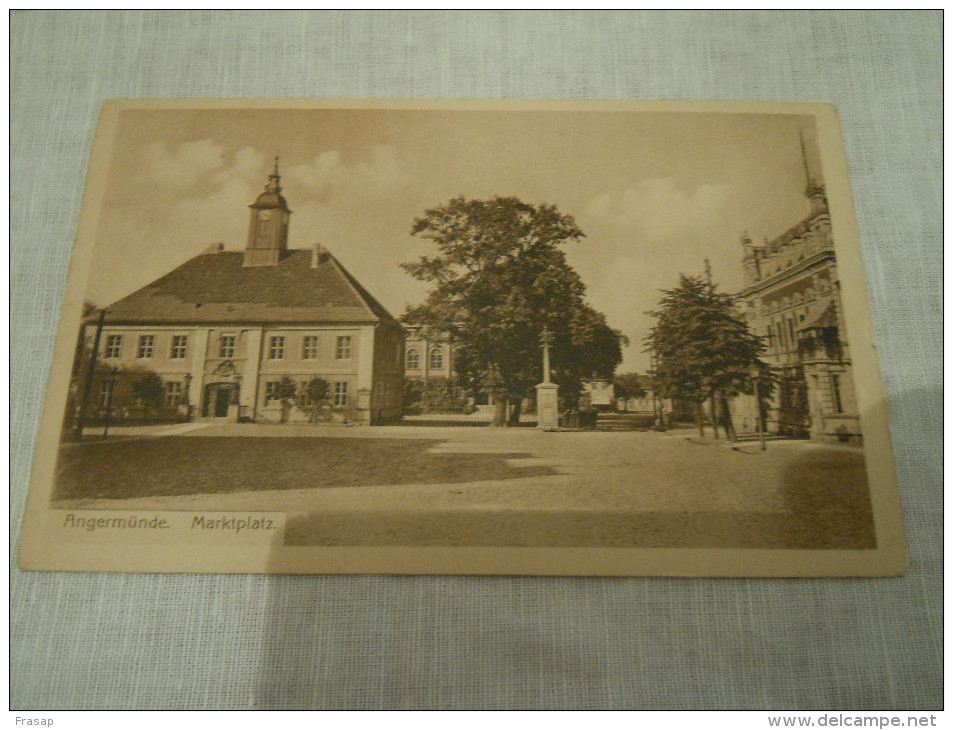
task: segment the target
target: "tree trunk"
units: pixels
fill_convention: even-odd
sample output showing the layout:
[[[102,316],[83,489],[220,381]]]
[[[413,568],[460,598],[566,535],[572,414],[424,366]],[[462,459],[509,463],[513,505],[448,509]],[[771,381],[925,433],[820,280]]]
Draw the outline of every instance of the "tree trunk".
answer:
[[[698,426],[700,436],[705,437],[703,418],[702,402],[695,402],[695,410],[696,422]]]
[[[717,404],[717,400],[714,391],[710,396],[709,400],[710,406],[712,426],[713,427],[714,437],[717,441],[719,437],[718,432],[718,420],[716,404]]]
[[[492,424],[493,427],[501,427],[505,426],[505,411],[506,401],[500,398],[496,397],[494,399],[494,408]]]
[[[507,420],[507,425],[511,427],[518,427],[520,422],[522,400],[521,398],[517,398],[510,402],[509,414]]]
[[[734,428],[728,401],[727,396],[721,395],[722,410],[724,417],[724,425],[726,434],[726,438],[733,442],[737,442],[737,434]]]

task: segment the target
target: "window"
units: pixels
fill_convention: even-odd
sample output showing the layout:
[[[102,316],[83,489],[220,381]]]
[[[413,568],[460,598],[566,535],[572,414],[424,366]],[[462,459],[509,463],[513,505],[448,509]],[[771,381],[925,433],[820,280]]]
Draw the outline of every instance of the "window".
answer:
[[[121,354],[122,342],[122,335],[107,335],[105,355],[106,358],[119,358]]]
[[[415,349],[410,349],[407,353],[407,368],[414,370],[419,369],[419,352]]]
[[[352,339],[351,336],[337,336],[336,355],[336,359],[341,360],[351,359],[351,343]]]
[[[265,382],[265,398],[264,405],[267,406],[273,401],[279,400],[277,394],[278,382],[275,381]]]
[[[443,355],[441,349],[436,348],[431,351],[430,360],[430,369],[443,369]]]
[[[115,381],[113,380],[103,380],[101,384],[99,402],[99,406],[104,408],[111,405],[112,397],[114,391]]]
[[[302,381],[299,386],[298,392],[296,398],[296,403],[299,408],[305,408],[313,406],[315,404],[308,395],[308,381]]]
[[[302,359],[316,359],[318,354],[318,337],[315,335],[307,335],[303,337]]]
[[[165,384],[165,403],[167,407],[174,407],[178,406],[181,400],[182,392],[182,384],[179,382],[169,382]]]
[[[379,395],[383,395],[384,391],[384,382],[380,381],[376,383],[376,393]]]
[[[347,406],[348,386],[348,382],[336,382],[334,385],[333,406]]]
[[[263,211],[260,216],[258,226],[258,231],[259,235],[267,235],[269,231],[270,224],[269,223],[271,216],[268,211]]]
[[[831,386],[833,399],[833,403],[836,413],[840,414],[844,412],[841,393],[840,382],[840,375],[836,374],[831,374]]]
[[[172,345],[170,355],[170,359],[183,359],[186,357],[188,337],[184,335],[174,335],[172,338]]]
[[[220,339],[219,357],[226,359],[233,359],[235,352],[235,345],[236,337],[233,335],[222,335]]]
[[[142,359],[147,359],[152,357],[154,348],[154,335],[141,335],[138,341],[137,358]]]
[[[275,360],[276,359],[284,359],[284,348],[285,340],[284,336],[273,336],[270,338],[269,359]]]

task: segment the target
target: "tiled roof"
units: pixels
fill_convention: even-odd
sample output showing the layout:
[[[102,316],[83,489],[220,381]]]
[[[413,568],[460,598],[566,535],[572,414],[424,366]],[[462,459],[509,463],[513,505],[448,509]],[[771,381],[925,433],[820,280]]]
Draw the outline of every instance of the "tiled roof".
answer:
[[[289,250],[279,263],[273,266],[243,267],[243,251],[227,251],[200,254],[159,279],[107,307],[106,316],[108,323],[171,323],[260,322],[318,322],[369,323],[381,321],[397,322],[330,254],[323,253],[317,267],[311,268],[312,251],[308,250]]]

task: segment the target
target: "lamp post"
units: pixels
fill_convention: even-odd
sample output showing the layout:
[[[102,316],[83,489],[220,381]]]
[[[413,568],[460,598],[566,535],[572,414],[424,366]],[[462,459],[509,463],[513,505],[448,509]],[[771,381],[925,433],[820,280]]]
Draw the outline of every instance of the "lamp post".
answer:
[[[762,415],[759,386],[760,374],[760,368],[753,365],[749,373],[753,383],[756,412],[756,419],[757,427],[760,443],[760,450],[766,450],[766,446],[763,420]]]
[[[92,348],[90,353],[75,429],[75,439],[81,442],[85,423],[90,391],[93,384],[100,340],[105,321],[105,309],[100,309],[97,321]],[[85,341],[85,332],[83,337]]]
[[[102,437],[104,441],[108,436],[108,430],[110,425],[112,401],[117,379],[118,368],[113,367],[108,369],[109,375],[107,381],[109,384],[109,388],[106,394],[104,431]]]

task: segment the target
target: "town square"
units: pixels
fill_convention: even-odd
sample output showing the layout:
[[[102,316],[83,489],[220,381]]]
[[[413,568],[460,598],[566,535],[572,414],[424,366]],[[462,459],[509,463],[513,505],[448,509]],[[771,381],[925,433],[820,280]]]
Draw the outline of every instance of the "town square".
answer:
[[[772,442],[764,453],[755,442],[741,445],[699,437],[692,427],[668,432],[541,432],[531,426],[507,430],[456,425],[418,426],[376,427],[209,425],[176,434],[174,427],[120,428],[110,440],[63,446],[61,460],[83,459],[83,479],[72,491],[53,494],[56,509],[184,510],[192,512],[284,512],[298,516],[289,522],[286,542],[301,545],[447,545],[652,547],[873,548],[873,531],[863,455],[858,447],[802,441]],[[208,463],[199,473],[189,465],[198,456],[219,455],[221,463]]]
[[[390,547],[876,551],[880,545],[862,409],[855,383],[854,332],[845,302],[818,108],[798,114],[689,112],[612,114],[591,110],[497,112],[387,108],[306,110],[153,109],[134,105],[116,109],[115,137],[96,234],[88,251],[89,278],[77,321],[47,505],[74,526],[118,509],[139,525],[172,513],[193,514],[191,532],[273,524],[272,547],[313,549]]]

